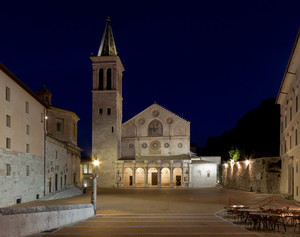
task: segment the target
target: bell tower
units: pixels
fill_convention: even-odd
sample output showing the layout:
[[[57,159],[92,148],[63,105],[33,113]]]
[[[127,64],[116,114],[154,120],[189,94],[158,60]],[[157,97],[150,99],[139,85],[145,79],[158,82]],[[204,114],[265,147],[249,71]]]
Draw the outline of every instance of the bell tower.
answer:
[[[97,56],[91,56],[93,72],[92,106],[92,158],[100,160],[100,166],[95,170],[99,177],[98,182],[98,187],[113,187],[115,183],[114,161],[117,161],[121,155],[121,134],[122,112],[122,72],[125,70],[117,53],[109,17],[106,19],[106,25]]]

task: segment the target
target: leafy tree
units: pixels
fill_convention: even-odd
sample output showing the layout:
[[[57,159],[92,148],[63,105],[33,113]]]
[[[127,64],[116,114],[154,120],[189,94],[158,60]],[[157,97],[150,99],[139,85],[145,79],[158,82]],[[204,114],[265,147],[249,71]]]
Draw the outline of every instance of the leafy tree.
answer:
[[[240,159],[240,152],[238,148],[234,149],[232,146],[232,149],[228,152],[231,159],[232,160],[236,162],[237,161]]]

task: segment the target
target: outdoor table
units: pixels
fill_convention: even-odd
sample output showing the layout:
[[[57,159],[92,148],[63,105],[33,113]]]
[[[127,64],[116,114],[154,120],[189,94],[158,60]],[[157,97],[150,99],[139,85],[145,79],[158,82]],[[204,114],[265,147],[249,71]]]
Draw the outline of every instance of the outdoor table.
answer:
[[[232,216],[233,218],[238,217],[239,217],[238,213],[238,209],[248,208],[247,206],[243,205],[231,205],[226,207],[227,210],[226,215],[228,216]]]
[[[251,208],[244,208],[242,209],[237,209],[237,210],[240,214],[239,213],[240,219],[240,221],[246,223],[247,223],[248,218],[250,218],[249,213],[252,212],[260,212],[260,210],[259,209]]]
[[[276,211],[280,211],[285,209],[285,207],[283,206],[273,205],[275,206],[263,206],[262,209],[267,210]]]
[[[282,218],[283,216],[286,220],[286,224],[295,225],[296,228],[296,224],[299,223],[300,219],[300,210],[287,209],[289,210],[284,210],[281,212]]]
[[[251,216],[253,223],[253,228],[255,228],[255,226],[257,230],[260,230],[262,224],[262,229],[265,230],[274,230],[276,227],[277,225],[279,232],[279,225],[282,224],[283,224],[285,231],[286,231],[285,223],[283,218],[281,215],[281,214],[274,213],[258,212],[253,212],[248,214]]]

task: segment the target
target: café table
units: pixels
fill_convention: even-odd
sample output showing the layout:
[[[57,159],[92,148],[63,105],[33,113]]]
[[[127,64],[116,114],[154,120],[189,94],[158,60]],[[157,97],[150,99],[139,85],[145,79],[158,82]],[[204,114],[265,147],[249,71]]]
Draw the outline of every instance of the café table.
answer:
[[[240,209],[237,209],[237,212],[240,214],[238,214],[240,218],[240,222],[244,222],[246,224],[248,219],[250,218],[249,213],[254,212],[259,212],[261,211],[257,208],[244,208]]]
[[[286,230],[285,223],[284,219],[281,214],[274,213],[260,212],[251,212],[253,213],[249,213],[250,217],[252,218],[253,226],[252,228],[259,230],[261,229],[261,225],[262,226],[262,230],[275,230],[276,226],[277,226],[279,232],[279,225],[283,225],[285,232]]]
[[[281,215],[285,218],[286,222],[286,224],[288,224],[292,226],[295,226],[295,228],[296,230],[296,226],[299,225],[300,223],[300,211],[298,208],[297,210],[293,209],[286,209],[288,210],[283,210],[281,213]]]
[[[229,217],[229,216],[234,218],[238,217],[236,218],[240,217],[238,216],[239,214],[238,209],[242,209],[247,208],[249,207],[245,205],[229,205],[231,206],[227,206],[226,209],[226,216]]]
[[[261,207],[263,210],[268,211],[278,211],[276,212],[281,211],[285,209],[286,209],[286,207],[277,205],[272,205],[274,206],[265,206]]]

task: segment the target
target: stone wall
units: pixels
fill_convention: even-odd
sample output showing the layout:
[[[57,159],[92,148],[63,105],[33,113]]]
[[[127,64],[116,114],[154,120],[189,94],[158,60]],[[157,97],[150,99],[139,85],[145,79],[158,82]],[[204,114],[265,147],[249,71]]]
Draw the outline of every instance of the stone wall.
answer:
[[[264,158],[251,159],[248,164],[247,161],[243,161],[232,163],[228,163],[222,166],[222,184],[224,187],[233,188],[249,191],[253,191],[265,193],[279,193],[280,179],[281,165],[281,161],[280,157],[268,157]]]
[[[16,204],[18,198],[21,203],[35,200],[38,197],[42,197],[44,188],[44,175],[43,170],[44,162],[44,158],[40,156],[33,155],[0,148],[0,191],[1,195],[0,202],[0,207],[3,207]],[[7,175],[6,166],[9,163],[11,167],[11,174]]]
[[[83,204],[81,205],[50,206],[36,207],[5,208],[0,208],[0,236],[4,237],[27,236],[39,233],[43,231],[54,229],[59,227],[80,221],[88,218],[94,216],[94,212],[92,204]]]

